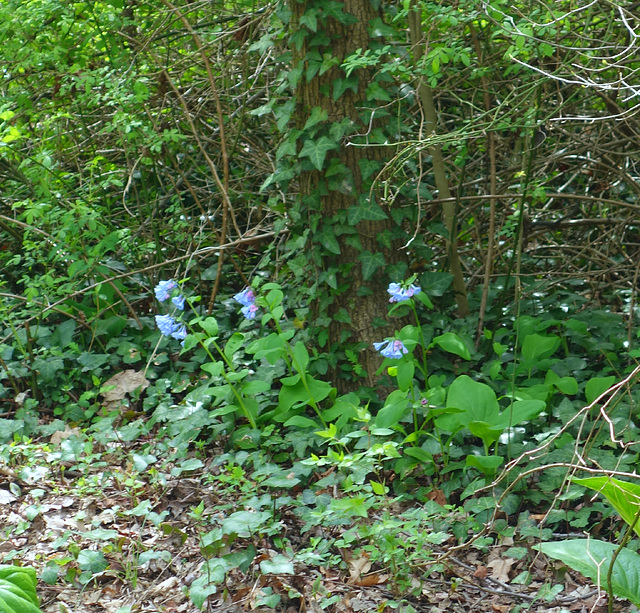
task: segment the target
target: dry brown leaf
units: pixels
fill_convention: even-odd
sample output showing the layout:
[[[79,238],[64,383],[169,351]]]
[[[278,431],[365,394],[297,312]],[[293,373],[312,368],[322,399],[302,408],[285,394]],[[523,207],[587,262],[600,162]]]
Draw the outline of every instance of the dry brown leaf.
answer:
[[[104,405],[108,408],[118,408],[121,402],[126,396],[139,388],[146,389],[150,384],[142,372],[131,369],[115,374],[103,384],[103,388],[115,386],[115,388],[109,390],[102,394]]]
[[[443,491],[439,489],[434,488],[427,494],[427,498],[432,501],[436,502],[439,506],[444,506],[448,504],[446,497]]]
[[[498,581],[505,583],[509,583],[509,572],[516,560],[512,558],[498,558],[487,563],[487,567],[491,569],[492,573],[492,577]]]
[[[367,573],[371,568],[371,563],[368,556],[366,554],[362,554],[359,558],[351,558],[349,561],[349,571],[350,577],[347,583],[351,584],[355,583],[359,584],[361,576]]]
[[[476,578],[480,579],[484,579],[486,578],[488,574],[488,570],[487,566],[482,565],[477,567],[473,575]]]
[[[375,573],[360,578],[355,584],[361,587],[369,587],[381,584],[387,580],[388,576],[383,574]]]

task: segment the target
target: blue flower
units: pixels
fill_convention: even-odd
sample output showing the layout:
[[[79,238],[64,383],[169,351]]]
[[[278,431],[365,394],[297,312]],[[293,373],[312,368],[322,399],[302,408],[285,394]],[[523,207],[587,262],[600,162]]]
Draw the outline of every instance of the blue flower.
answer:
[[[170,315],[155,315],[156,324],[163,335],[170,336],[174,333],[179,326],[174,318]]]
[[[250,304],[242,307],[241,311],[246,318],[251,320],[255,318],[257,314],[258,310],[258,306],[255,304]]]
[[[398,283],[390,283],[387,291],[391,296],[388,302],[402,302],[408,300],[421,291],[420,287],[412,284],[408,288],[404,288]]]
[[[180,310],[184,310],[185,300],[184,296],[180,295],[178,295],[171,298],[172,303]]]
[[[246,318],[251,320],[255,318],[258,312],[258,306],[255,304],[256,296],[251,288],[246,288],[232,298],[243,306],[241,311]]]
[[[392,339],[385,339],[384,341],[377,343],[373,343],[375,349],[384,357],[394,359],[399,359],[409,352],[400,340]]]
[[[242,305],[246,307],[250,306],[254,304],[256,299],[254,292],[251,288],[245,288],[243,291],[235,295],[233,299]]]
[[[171,279],[166,281],[160,281],[154,289],[156,297],[159,302],[163,302],[170,298],[173,289],[177,288],[177,283]]]
[[[187,335],[186,325],[182,324],[175,323],[174,329],[171,333],[170,336],[175,339],[183,341]]]

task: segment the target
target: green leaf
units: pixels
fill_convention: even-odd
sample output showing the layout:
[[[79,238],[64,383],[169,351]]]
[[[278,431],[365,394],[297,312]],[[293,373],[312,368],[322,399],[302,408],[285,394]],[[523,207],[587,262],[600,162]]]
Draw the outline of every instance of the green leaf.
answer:
[[[375,423],[378,428],[389,428],[398,425],[401,420],[409,411],[409,404],[406,393],[400,390],[396,390],[387,397],[384,407],[377,413]]]
[[[587,383],[585,389],[585,394],[588,405],[593,402],[601,395],[605,392],[616,382],[616,376],[608,376],[606,377],[592,377]]]
[[[79,553],[77,561],[78,562],[78,566],[81,570],[95,574],[102,572],[108,568],[109,564],[101,551],[88,550],[84,550]]]
[[[362,221],[375,221],[387,219],[387,215],[380,206],[373,202],[368,202],[364,204],[350,207],[347,212],[349,225],[353,226]]]
[[[458,335],[452,332],[447,332],[435,338],[434,338],[430,346],[433,347],[437,345],[446,351],[459,356],[467,360],[471,359],[470,351],[466,345]]]
[[[362,266],[363,280],[367,281],[372,278],[378,269],[386,265],[386,260],[383,254],[379,252],[373,253],[367,251],[363,251],[358,256]]]
[[[55,380],[58,372],[64,369],[64,362],[62,358],[56,357],[49,357],[45,358],[36,358],[33,362],[33,366],[37,371],[42,380],[46,382],[51,382]]]
[[[294,565],[292,560],[280,554],[276,554],[271,559],[260,561],[260,569],[263,574],[281,574],[294,575]]]
[[[222,523],[221,527],[224,534],[236,534],[242,538],[248,538],[257,532],[272,516],[269,511],[252,512],[250,511],[238,511],[227,517]]]
[[[316,240],[326,249],[330,252],[339,255],[341,252],[340,246],[333,229],[330,225],[327,225],[322,228],[322,230],[316,234]]]
[[[5,613],[41,613],[36,592],[36,573],[34,569],[26,567],[19,567],[11,565],[0,565],[0,612]]]
[[[603,494],[618,513],[630,526],[633,524],[636,516],[640,511],[640,485],[623,481],[607,476],[595,476],[597,477],[577,478],[571,479],[576,484],[584,486]],[[636,522],[634,530],[639,537],[640,535],[640,522]]]
[[[618,545],[597,540],[585,539],[574,539],[559,542],[541,543],[539,548],[545,555],[560,560],[571,568],[579,572],[590,579],[603,590],[607,589],[606,580],[612,557]],[[614,595],[627,600],[640,607],[640,555],[624,547],[618,555],[612,574],[611,585]]]
[[[431,296],[439,297],[444,295],[452,284],[453,276],[451,273],[441,272],[427,272],[420,275],[420,286],[423,292]]]
[[[235,332],[228,340],[225,346],[224,351],[225,355],[230,359],[232,358],[236,351],[240,348],[244,341],[244,334],[237,332]]]
[[[314,107],[311,112],[311,114],[307,120],[305,124],[303,129],[306,130],[328,119],[328,112],[320,107]]]
[[[355,74],[345,78],[338,78],[334,79],[333,84],[333,100],[335,101],[339,99],[344,93],[347,89],[351,89],[353,93],[357,93],[358,87],[358,78]]]
[[[561,342],[561,338],[555,335],[548,336],[544,336],[536,334],[530,334],[525,337],[522,348],[522,355],[523,359],[526,364],[532,364],[542,359],[550,357],[557,350]]]
[[[412,457],[423,463],[429,464],[433,462],[433,456],[429,453],[423,449],[419,447],[409,447],[404,449],[404,454]]]
[[[83,352],[77,359],[78,363],[83,367],[81,372],[89,372],[93,371],[102,366],[108,361],[110,356],[106,354]]]
[[[309,355],[305,345],[302,341],[298,341],[293,348],[293,354],[294,360],[293,364],[294,368],[298,373],[302,373],[306,372],[309,361]]]
[[[198,322],[201,328],[207,333],[210,338],[216,338],[218,334],[219,328],[216,319],[213,317],[208,317]]]
[[[396,374],[399,390],[406,392],[412,387],[415,370],[415,365],[414,361],[404,360],[397,365],[397,374]]]
[[[366,99],[369,101],[373,100],[386,101],[390,101],[391,98],[387,91],[383,89],[379,83],[373,80],[367,87],[366,95]]]
[[[490,476],[495,474],[496,470],[500,467],[504,460],[503,457],[491,455],[492,456],[483,456],[469,455],[466,459],[466,465],[476,468],[486,475]]]
[[[318,170],[322,169],[328,151],[338,148],[338,144],[327,136],[323,136],[316,140],[309,139],[305,141],[298,157],[308,157],[314,167]]]

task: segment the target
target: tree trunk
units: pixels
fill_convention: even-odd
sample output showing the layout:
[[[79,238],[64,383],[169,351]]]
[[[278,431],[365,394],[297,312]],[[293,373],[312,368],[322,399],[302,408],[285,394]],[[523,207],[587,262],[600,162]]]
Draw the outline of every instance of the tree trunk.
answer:
[[[291,1],[293,40],[297,31],[306,31],[302,45],[291,44],[295,70],[303,70],[295,88],[297,128],[303,131],[297,151],[304,150],[306,139],[334,138],[339,125],[345,130],[319,170],[303,160],[300,170],[300,201],[306,214],[305,223],[312,229],[313,253],[318,279],[315,309],[316,322],[328,321],[326,352],[331,356],[348,346],[355,349],[365,377],[353,382],[346,361],[335,368],[335,383],[342,393],[364,384],[373,386],[381,359],[373,350],[372,343],[393,335],[395,327],[387,316],[388,298],[386,290],[390,281],[402,281],[407,272],[406,259],[401,232],[389,215],[389,206],[380,206],[373,181],[386,160],[389,149],[375,145],[380,137],[382,124],[371,111],[375,102],[367,101],[367,88],[376,76],[370,68],[358,68],[349,74],[340,66],[347,57],[358,49],[365,51],[370,48],[369,23],[381,15],[369,0],[347,0],[339,4],[346,18],[325,17],[318,20],[317,33],[309,32],[310,15],[322,14],[323,3]],[[326,59],[329,54],[338,61],[329,69],[306,78],[314,57]],[[309,118],[318,111],[324,119],[320,131],[305,131]],[[322,46],[314,44],[322,35],[324,39]]]

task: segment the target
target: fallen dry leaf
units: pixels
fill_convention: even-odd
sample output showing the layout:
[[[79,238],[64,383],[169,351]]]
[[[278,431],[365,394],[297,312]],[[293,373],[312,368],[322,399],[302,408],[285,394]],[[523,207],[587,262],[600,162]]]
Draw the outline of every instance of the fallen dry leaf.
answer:
[[[498,558],[487,563],[487,567],[491,569],[492,573],[492,578],[504,583],[509,583],[509,572],[516,560],[512,558]]]
[[[349,571],[350,577],[347,583],[357,583],[359,584],[361,576],[367,573],[371,568],[371,563],[368,556],[363,553],[359,558],[351,558],[349,561]]]

